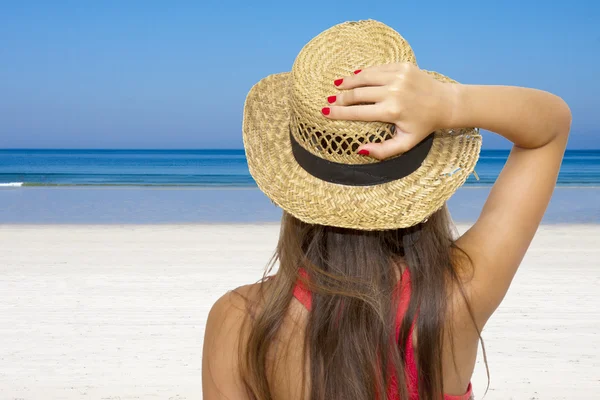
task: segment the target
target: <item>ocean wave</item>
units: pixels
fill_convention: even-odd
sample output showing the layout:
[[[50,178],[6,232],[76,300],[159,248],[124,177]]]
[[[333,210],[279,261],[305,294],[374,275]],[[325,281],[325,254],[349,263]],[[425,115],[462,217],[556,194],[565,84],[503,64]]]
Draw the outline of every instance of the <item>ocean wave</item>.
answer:
[[[31,187],[53,187],[58,188],[62,187],[83,188],[165,188],[175,189],[179,188],[186,189],[223,189],[227,188],[234,189],[256,189],[258,188],[254,182],[237,182],[215,181],[213,182],[175,183],[143,183],[121,182],[85,183],[57,183],[35,182],[18,182],[0,183],[0,189],[4,188]],[[555,187],[559,188],[578,189],[596,189],[600,188],[600,183],[595,181],[579,180],[561,180],[560,178]],[[469,189],[491,188],[496,180],[487,177],[482,178],[478,182],[473,178],[469,180],[461,187]]]
[[[226,187],[235,188],[256,188],[257,186],[253,182],[247,183],[219,181],[214,182],[180,183],[145,183],[123,182],[84,183],[57,183],[35,182],[26,182],[0,183],[0,188],[5,187],[21,187],[25,188],[30,187],[80,187],[84,188],[103,187],[111,188],[109,187],[125,188],[129,187],[133,188],[138,187],[142,188],[146,187],[150,188],[154,187],[159,188],[163,187],[168,188],[222,188]]]

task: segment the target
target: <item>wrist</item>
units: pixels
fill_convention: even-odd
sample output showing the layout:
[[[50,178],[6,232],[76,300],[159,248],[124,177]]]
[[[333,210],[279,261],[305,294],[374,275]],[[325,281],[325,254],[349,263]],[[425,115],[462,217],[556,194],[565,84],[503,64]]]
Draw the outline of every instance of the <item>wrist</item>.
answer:
[[[466,86],[459,83],[450,83],[444,85],[448,87],[448,93],[449,91],[447,110],[443,128],[446,129],[462,127],[464,123],[462,112],[465,96]]]

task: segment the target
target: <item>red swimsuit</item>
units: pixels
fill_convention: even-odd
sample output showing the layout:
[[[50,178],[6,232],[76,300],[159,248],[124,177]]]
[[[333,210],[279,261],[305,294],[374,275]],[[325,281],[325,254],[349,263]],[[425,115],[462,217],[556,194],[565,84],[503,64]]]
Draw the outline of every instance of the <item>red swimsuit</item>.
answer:
[[[416,363],[414,357],[414,352],[412,340],[407,340],[406,349],[406,369],[408,377],[408,391],[410,394],[410,400],[419,400],[417,385],[418,380]],[[409,269],[404,270],[399,288],[400,292],[400,297],[399,306],[396,317],[396,337],[399,338],[400,327],[402,319],[408,308],[411,291]],[[312,300],[311,293],[304,286],[301,281],[298,281],[294,288],[293,294],[310,312],[312,304]],[[445,395],[443,400],[470,400],[472,397],[472,388],[470,383],[464,395],[457,396]],[[397,396],[397,381],[393,376],[388,391],[388,399],[399,400]],[[308,277],[304,269],[299,272],[306,278]],[[414,325],[410,331],[409,338],[412,338]]]

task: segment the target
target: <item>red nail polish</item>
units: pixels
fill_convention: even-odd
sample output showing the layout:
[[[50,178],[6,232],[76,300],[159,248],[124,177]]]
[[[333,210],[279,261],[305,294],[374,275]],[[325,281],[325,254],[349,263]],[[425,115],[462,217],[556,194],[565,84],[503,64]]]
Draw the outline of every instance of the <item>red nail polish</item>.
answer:
[[[338,79],[334,81],[334,84],[335,86],[339,86],[343,83],[343,79]]]
[[[359,73],[363,70],[359,69],[355,71],[354,70],[354,74],[358,74]]]
[[[329,115],[331,110],[330,109],[329,107],[326,107],[322,109],[322,113],[327,116],[328,115]]]
[[[363,149],[358,152],[359,155],[363,155],[367,156],[369,155],[369,151],[365,149]]]
[[[336,97],[335,95],[333,96],[329,96],[328,99],[327,99],[330,104],[335,102],[336,101]]]

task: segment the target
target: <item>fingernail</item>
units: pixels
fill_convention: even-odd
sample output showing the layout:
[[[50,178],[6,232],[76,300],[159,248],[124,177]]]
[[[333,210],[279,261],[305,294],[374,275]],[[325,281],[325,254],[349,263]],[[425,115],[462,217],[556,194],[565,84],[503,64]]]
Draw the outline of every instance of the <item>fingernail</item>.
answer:
[[[358,74],[359,73],[363,70],[359,69],[355,71],[354,70],[354,74]]]
[[[336,101],[336,97],[335,95],[333,96],[329,96],[328,99],[327,99],[330,104],[334,103]]]
[[[369,155],[369,151],[365,149],[363,149],[359,151],[358,154],[361,155],[367,156]]]
[[[339,86],[343,83],[343,79],[338,79],[334,81],[334,84],[335,86]]]
[[[330,109],[329,107],[326,107],[322,109],[322,113],[327,116],[328,115],[329,115],[331,110]]]

